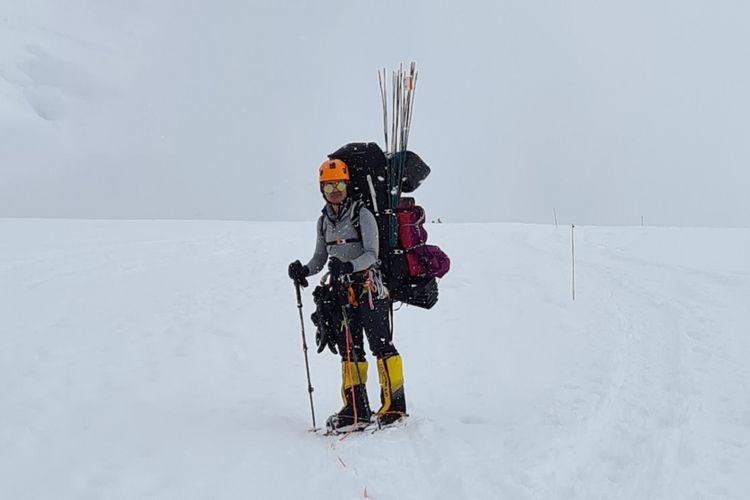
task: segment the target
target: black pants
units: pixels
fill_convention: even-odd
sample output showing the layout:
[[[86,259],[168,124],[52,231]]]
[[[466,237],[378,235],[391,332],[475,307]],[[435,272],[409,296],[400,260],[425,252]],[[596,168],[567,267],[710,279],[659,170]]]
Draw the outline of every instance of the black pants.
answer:
[[[389,318],[390,299],[379,299],[372,297],[373,308],[370,307],[369,290],[363,289],[363,285],[356,283],[352,285],[358,305],[349,305],[345,308],[348,320],[350,338],[348,344],[346,336],[346,328],[342,326],[337,337],[338,348],[343,360],[348,360],[361,362],[365,360],[365,353],[363,345],[363,330],[366,335],[371,353],[377,357],[388,357],[399,353],[393,344]],[[351,352],[346,351],[349,344]]]

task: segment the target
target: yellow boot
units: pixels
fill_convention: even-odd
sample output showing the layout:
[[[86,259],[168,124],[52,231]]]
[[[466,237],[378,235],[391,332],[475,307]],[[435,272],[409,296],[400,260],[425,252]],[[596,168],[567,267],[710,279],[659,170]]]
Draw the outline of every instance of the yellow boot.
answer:
[[[370,423],[371,413],[366,388],[368,362],[355,362],[343,361],[342,366],[342,386],[341,393],[344,407],[338,412],[327,419],[327,428],[329,432],[343,433],[364,428]]]
[[[381,389],[381,400],[382,406],[378,411],[376,417],[379,425],[388,425],[397,421],[407,415],[403,383],[403,370],[401,357],[397,354],[384,358],[378,358],[377,363],[379,378]]]

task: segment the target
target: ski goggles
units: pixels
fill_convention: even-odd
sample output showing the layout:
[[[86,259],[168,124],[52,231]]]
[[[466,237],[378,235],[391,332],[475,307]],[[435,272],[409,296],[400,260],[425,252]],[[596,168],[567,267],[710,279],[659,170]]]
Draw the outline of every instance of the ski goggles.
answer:
[[[330,194],[334,191],[344,191],[348,185],[344,182],[339,182],[337,183],[327,183],[322,186],[322,189],[325,194]]]

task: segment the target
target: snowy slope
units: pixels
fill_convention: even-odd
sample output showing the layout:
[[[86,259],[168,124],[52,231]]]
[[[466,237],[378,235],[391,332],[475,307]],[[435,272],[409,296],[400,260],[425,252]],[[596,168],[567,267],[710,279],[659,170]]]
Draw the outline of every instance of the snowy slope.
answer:
[[[287,262],[311,253],[314,223],[260,223],[0,220],[0,491],[6,499],[245,499],[249,498],[372,499],[530,499],[535,498],[622,499],[750,498],[750,354],[748,298],[750,294],[750,230],[576,227],[576,301],[571,301],[570,228],[504,224],[431,225],[429,236],[452,256],[453,270],[441,283],[441,301],[431,313],[408,308],[398,312],[396,342],[404,358],[407,396],[412,417],[404,428],[340,439],[308,433],[311,424],[299,325],[293,288],[285,275]],[[310,351],[317,422],[339,407],[337,358]],[[369,384],[373,401],[378,394],[374,369]],[[306,318],[311,306],[309,289],[304,296]],[[308,342],[315,336],[308,320]]]

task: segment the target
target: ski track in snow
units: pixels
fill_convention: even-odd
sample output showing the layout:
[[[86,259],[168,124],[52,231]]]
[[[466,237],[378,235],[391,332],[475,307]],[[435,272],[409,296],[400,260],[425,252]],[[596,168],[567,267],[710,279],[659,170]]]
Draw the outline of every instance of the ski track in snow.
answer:
[[[544,498],[744,498],[750,489],[744,471],[748,470],[748,428],[741,416],[750,414],[750,406],[742,394],[747,394],[748,371],[743,361],[748,346],[732,346],[734,333],[704,311],[704,303],[722,304],[716,297],[726,299],[729,311],[743,311],[743,287],[737,287],[737,295],[727,293],[727,283],[745,277],[687,272],[683,269],[668,269],[641,261],[619,258],[606,252],[595,262],[579,262],[586,288],[610,291],[595,308],[608,317],[616,335],[601,332],[611,344],[609,358],[598,362],[587,372],[577,373],[573,380],[562,385],[554,403],[535,424],[550,433],[545,445],[551,456],[544,464],[525,463],[535,475],[532,491],[545,491]],[[710,412],[712,421],[731,426],[706,442],[706,434],[716,431],[703,423]],[[719,412],[709,406],[718,394],[720,399]],[[702,452],[707,446],[714,448],[708,457]],[[716,387],[712,379],[723,381]],[[632,276],[649,277],[640,281]],[[678,487],[687,481],[690,487]],[[632,272],[645,267],[645,272]]]
[[[0,244],[0,300],[6,308],[0,322],[0,489],[11,498],[246,498],[260,492],[267,498],[385,499],[568,498],[741,499],[750,497],[750,412],[746,297],[750,296],[750,268],[740,254],[750,241],[748,231],[673,233],[666,229],[579,228],[576,302],[570,299],[570,234],[544,226],[504,225],[431,225],[430,236],[452,256],[454,270],[441,282],[441,302],[429,313],[408,308],[397,313],[397,344],[403,356],[411,417],[402,428],[330,438],[308,432],[310,417],[294,292],[285,276],[286,263],[309,252],[305,224],[0,220],[0,231],[8,237]],[[318,425],[339,406],[337,358],[309,351]],[[697,242],[714,235],[716,248],[737,248],[737,257],[717,260],[698,252],[672,257],[687,242]],[[377,404],[377,378],[372,371],[369,383],[371,404]],[[305,318],[311,311],[310,290],[305,290]],[[313,343],[314,331],[307,320],[307,341]],[[490,245],[470,245],[482,236]]]

